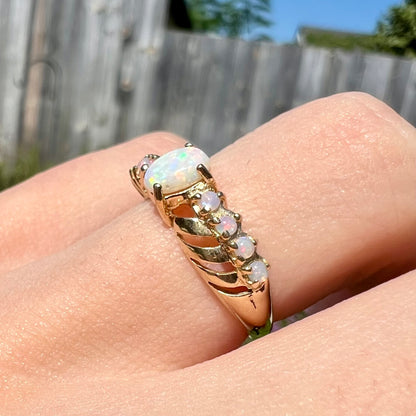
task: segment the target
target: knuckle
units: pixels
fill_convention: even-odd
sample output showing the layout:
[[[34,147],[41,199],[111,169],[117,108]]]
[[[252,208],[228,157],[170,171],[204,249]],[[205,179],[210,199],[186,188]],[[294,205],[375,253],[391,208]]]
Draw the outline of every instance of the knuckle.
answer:
[[[359,219],[369,226],[380,227],[378,217],[397,225],[397,221],[406,221],[405,216],[409,205],[406,201],[416,185],[416,130],[385,104],[367,94],[359,93],[343,93],[312,102],[275,119],[257,133],[264,148],[268,149],[265,159],[286,181],[279,184],[287,196],[286,205],[294,213],[298,206],[301,198],[303,211],[319,218],[323,215],[332,216],[334,220],[345,220],[347,225],[348,218]]]
[[[402,176],[404,171],[415,171],[413,167],[416,160],[416,130],[393,110],[384,103],[368,94],[354,92],[340,94],[316,101],[305,107],[305,115],[306,121],[302,123],[303,131],[300,135],[302,151],[313,158],[317,169],[322,169],[321,161],[326,168],[340,178],[352,178],[358,175],[361,180],[368,180],[369,176],[395,177],[399,171]]]
[[[415,147],[409,139],[411,135],[416,138],[414,129],[392,109],[388,105],[366,93],[357,93],[346,93],[333,97],[335,103],[330,103],[336,113],[333,117],[335,123],[332,127],[341,146],[348,147],[347,152],[359,160],[364,159],[365,163],[372,162],[366,167],[381,168],[402,166],[404,153],[411,150],[415,154]]]

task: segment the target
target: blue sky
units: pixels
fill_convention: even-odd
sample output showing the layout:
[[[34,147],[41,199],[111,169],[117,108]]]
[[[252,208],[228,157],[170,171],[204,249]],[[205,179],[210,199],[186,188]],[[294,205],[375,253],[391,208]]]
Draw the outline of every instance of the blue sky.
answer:
[[[323,28],[360,32],[366,33],[374,30],[377,20],[387,11],[390,6],[403,3],[399,0],[271,0],[274,25],[270,28],[266,30],[261,30],[262,33],[267,33],[270,37],[278,42],[289,42],[293,40],[297,28],[302,25],[315,26]]]

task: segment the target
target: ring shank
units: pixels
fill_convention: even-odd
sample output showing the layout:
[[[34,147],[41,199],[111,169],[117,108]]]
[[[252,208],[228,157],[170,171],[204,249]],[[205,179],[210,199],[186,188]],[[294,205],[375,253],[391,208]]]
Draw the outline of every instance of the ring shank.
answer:
[[[248,332],[246,343],[270,333],[272,326],[272,311],[268,273],[269,266],[265,259],[257,253],[257,242],[242,230],[240,215],[228,209],[225,197],[218,189],[210,172],[204,164],[199,164],[195,167],[199,174],[199,180],[174,192],[166,192],[160,183],[155,183],[150,191],[143,186],[146,169],[134,167],[129,171],[134,185],[145,198],[149,197],[154,203],[160,215],[166,224],[173,228],[183,251],[194,268],[224,305],[235,315],[246,328]],[[155,159],[157,164],[157,155],[150,155]]]

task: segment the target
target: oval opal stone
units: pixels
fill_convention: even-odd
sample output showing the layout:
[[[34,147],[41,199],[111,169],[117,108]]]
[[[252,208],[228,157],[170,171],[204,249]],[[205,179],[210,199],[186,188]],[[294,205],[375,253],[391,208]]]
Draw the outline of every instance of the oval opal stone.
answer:
[[[196,168],[200,164],[204,164],[209,170],[209,157],[200,149],[193,147],[183,147],[169,152],[155,160],[149,167],[146,172],[144,178],[144,185],[149,192],[153,193],[153,185],[158,182],[162,187],[162,191],[164,194],[176,192],[190,186],[202,178]]]

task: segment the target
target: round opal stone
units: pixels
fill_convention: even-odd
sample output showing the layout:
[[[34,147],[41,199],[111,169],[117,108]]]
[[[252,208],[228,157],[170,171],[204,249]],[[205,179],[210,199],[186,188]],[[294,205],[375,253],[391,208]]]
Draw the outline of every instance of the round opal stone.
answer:
[[[201,197],[198,201],[198,207],[203,208],[207,211],[214,211],[219,208],[220,203],[220,199],[216,193],[212,191],[205,191],[201,196]]]
[[[220,223],[215,226],[215,227],[218,232],[218,233],[222,234],[226,231],[230,234],[228,235],[233,235],[237,230],[237,224],[234,218],[230,216],[226,215],[220,218]]]
[[[249,277],[252,282],[257,282],[263,279],[268,277],[268,273],[267,268],[264,262],[259,260],[257,260],[251,263],[251,271]]]
[[[248,259],[249,258],[253,255],[255,251],[255,247],[251,240],[246,236],[241,236],[234,240],[234,241],[237,245],[237,249],[234,249],[235,254],[239,257],[244,259]]]
[[[203,164],[209,169],[209,157],[202,151],[194,147],[183,147],[169,152],[155,160],[149,167],[146,172],[144,178],[144,184],[146,189],[152,193],[154,184],[159,183],[162,187],[163,194],[172,193],[184,189],[197,182],[201,177],[196,168],[199,164]]]

